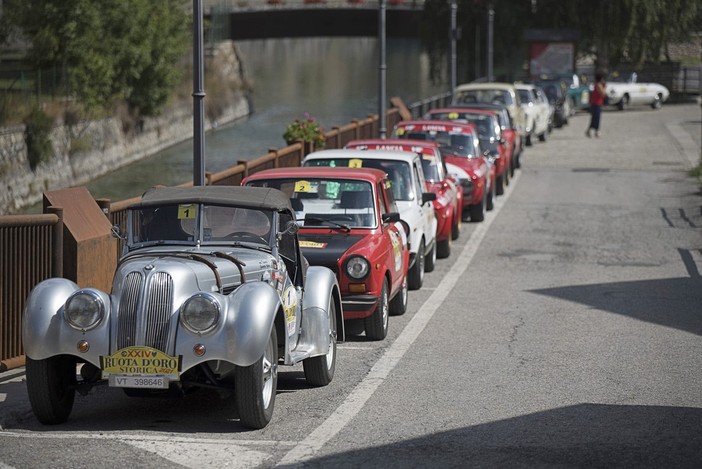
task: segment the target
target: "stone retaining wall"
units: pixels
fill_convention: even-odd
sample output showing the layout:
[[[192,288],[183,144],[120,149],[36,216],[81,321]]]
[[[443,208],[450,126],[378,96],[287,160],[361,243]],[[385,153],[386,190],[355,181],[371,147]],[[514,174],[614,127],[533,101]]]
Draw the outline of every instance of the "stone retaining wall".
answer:
[[[71,128],[61,125],[54,128],[51,135],[54,153],[48,162],[41,163],[32,171],[28,161],[24,135],[24,125],[0,130],[0,215],[11,214],[41,201],[43,192],[81,185],[118,168],[150,156],[170,146],[192,138],[193,134],[193,103],[183,103],[171,108],[161,116],[145,120],[139,131],[126,133],[122,129],[122,121],[116,117],[78,124]],[[239,92],[221,112],[214,121],[210,118],[206,119],[205,126],[206,130],[247,116],[250,112],[248,98]],[[244,81],[235,48],[231,42],[226,42],[212,56],[224,63],[232,81],[238,83]],[[82,141],[88,143],[88,150],[70,153],[71,143],[78,132]]]

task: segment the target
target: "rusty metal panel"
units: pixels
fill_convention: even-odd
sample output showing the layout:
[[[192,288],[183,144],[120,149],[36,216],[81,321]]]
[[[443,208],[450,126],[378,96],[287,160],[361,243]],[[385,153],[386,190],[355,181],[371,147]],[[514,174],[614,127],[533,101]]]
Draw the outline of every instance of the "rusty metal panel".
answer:
[[[52,261],[53,225],[60,222],[58,216],[50,215],[4,216],[0,218],[0,359],[4,368],[21,365],[23,352],[21,340],[21,316],[27,297],[34,286],[41,281],[52,276]]]

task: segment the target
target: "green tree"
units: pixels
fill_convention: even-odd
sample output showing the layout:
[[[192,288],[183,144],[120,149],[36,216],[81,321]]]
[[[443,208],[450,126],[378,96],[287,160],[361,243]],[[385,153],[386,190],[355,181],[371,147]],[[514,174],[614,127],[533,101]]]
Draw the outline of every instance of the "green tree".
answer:
[[[1,34],[6,38],[15,30],[31,44],[26,57],[37,68],[57,67],[61,69],[66,93],[74,95],[88,107],[107,107],[117,100],[125,100],[133,112],[143,115],[156,115],[180,78],[178,64],[188,46],[189,20],[182,0],[102,0],[98,2],[91,0],[4,0]]]

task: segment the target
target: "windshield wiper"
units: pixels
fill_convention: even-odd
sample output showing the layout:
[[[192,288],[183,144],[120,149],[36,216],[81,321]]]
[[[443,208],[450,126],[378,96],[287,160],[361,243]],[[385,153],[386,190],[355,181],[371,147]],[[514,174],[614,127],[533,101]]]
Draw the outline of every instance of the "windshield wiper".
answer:
[[[306,226],[307,221],[309,221],[321,223],[327,223],[343,230],[346,232],[350,232],[351,230],[349,226],[328,220],[323,219],[314,217],[305,217],[304,221]]]

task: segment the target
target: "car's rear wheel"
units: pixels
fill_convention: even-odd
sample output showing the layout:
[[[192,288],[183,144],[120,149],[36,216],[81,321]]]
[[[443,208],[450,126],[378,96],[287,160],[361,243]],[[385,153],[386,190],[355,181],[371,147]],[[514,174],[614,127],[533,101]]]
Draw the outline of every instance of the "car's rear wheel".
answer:
[[[66,421],[70,415],[74,403],[76,383],[76,360],[72,356],[56,356],[40,360],[26,359],[25,368],[28,394],[31,407],[37,419],[43,424],[49,425],[62,423]]]
[[[408,282],[410,290],[417,290],[421,288],[423,283],[424,273],[424,264],[425,260],[424,251],[424,241],[422,240],[415,256],[415,261],[413,265],[408,272]]]
[[[625,94],[620,101],[617,106],[619,110],[626,110],[629,104],[629,99],[630,99],[628,94]]]
[[[332,297],[329,307],[329,348],[327,354],[308,358],[303,361],[303,367],[307,383],[313,386],[326,386],[331,382],[334,376],[336,359],[337,338],[336,317],[336,306]]]
[[[538,138],[540,142],[545,142],[547,138],[547,133],[545,132],[543,133],[538,135]]]
[[[449,258],[451,251],[451,235],[446,239],[441,241],[437,241],[437,245],[436,252],[438,258]]]
[[[485,203],[487,212],[488,211],[490,211],[494,209],[494,203],[496,196],[496,183],[491,185],[491,188],[487,195],[486,199],[486,203]]]
[[[408,303],[408,283],[407,278],[405,278],[401,287],[400,291],[396,293],[395,297],[390,301],[389,309],[390,315],[397,316],[402,315],[406,312]]]
[[[504,173],[501,175],[496,177],[495,184],[495,193],[498,195],[503,195],[504,193],[504,188],[505,184],[504,177]]]
[[[654,99],[654,100],[651,104],[652,109],[660,109],[662,106],[662,98],[661,94],[657,94]]]
[[[425,272],[432,272],[435,268],[435,264],[437,257],[437,244],[435,239],[433,245],[432,243],[432,248],[430,252],[426,254],[425,259],[425,264],[424,268]]]
[[[364,320],[365,326],[366,337],[371,340],[383,340],[387,335],[389,320],[388,289],[387,280],[383,280],[383,283],[378,303],[373,314]]]
[[[277,369],[278,365],[277,352],[277,341],[276,328],[272,327],[270,336],[263,354],[256,362],[249,366],[235,368],[235,398],[237,408],[242,424],[248,427],[256,429],[264,428],[271,420],[274,407],[277,385]]]
[[[486,208],[487,190],[486,193],[478,204],[476,204],[469,206],[469,213],[471,222],[482,222],[485,217]]]

